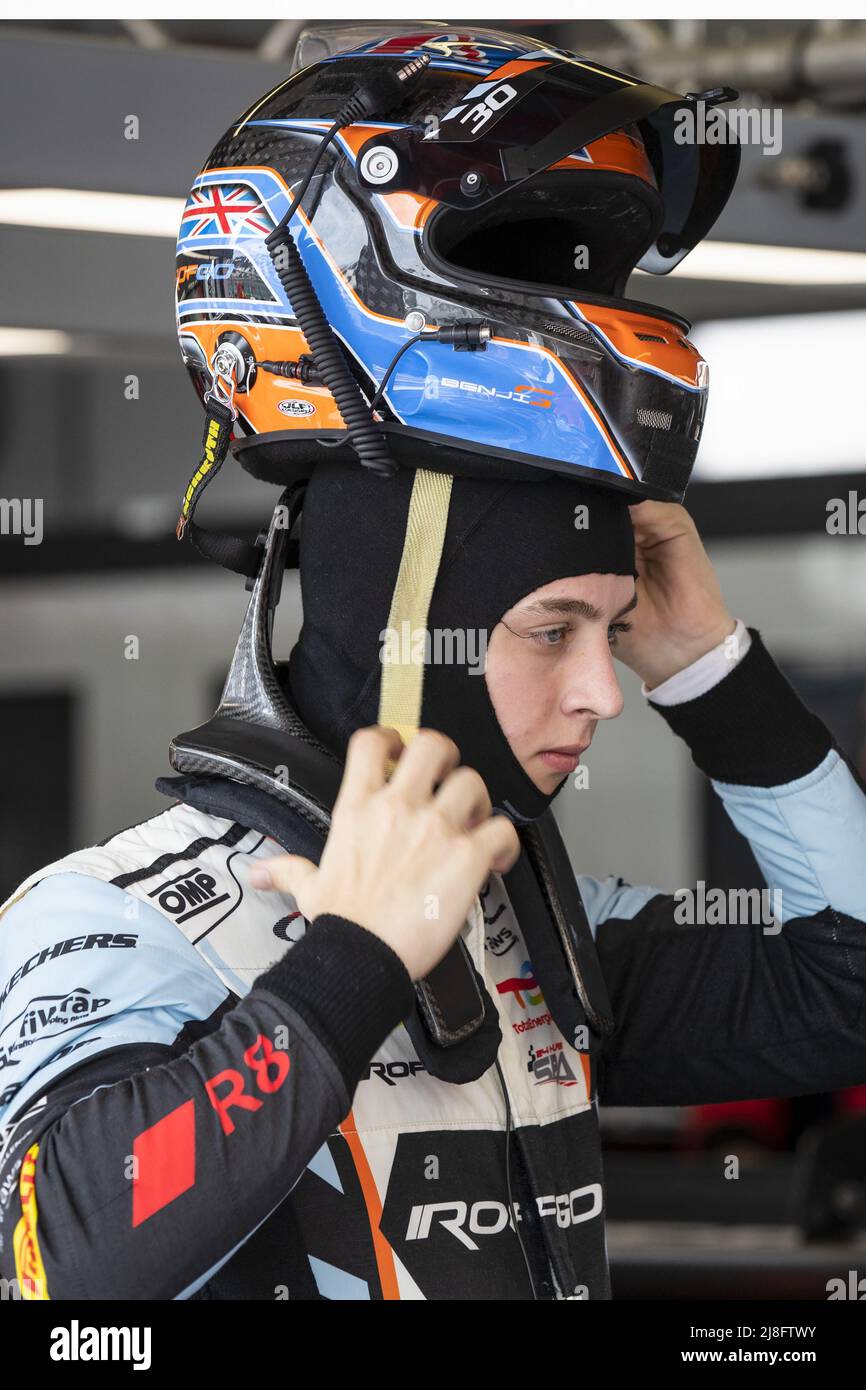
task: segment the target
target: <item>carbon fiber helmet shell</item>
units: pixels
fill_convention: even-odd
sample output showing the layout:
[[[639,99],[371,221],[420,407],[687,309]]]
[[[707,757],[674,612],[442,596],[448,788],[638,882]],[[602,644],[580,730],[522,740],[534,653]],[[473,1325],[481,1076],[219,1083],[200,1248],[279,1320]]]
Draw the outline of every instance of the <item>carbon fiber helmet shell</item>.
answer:
[[[327,387],[261,370],[260,362],[298,361],[308,349],[265,244],[342,105],[378,64],[425,55],[430,61],[399,107],[377,120],[340,129],[291,222],[291,230],[325,313],[369,401],[398,350],[420,332],[394,368],[377,410],[396,461],[461,475],[535,478],[549,472],[582,477],[639,497],[681,500],[698,449],[709,375],[681,317],[625,296],[628,278],[637,265],[659,274],[671,268],[709,228],[731,192],[739,154],[737,145],[674,147],[674,123],[688,99],[659,91],[658,109],[614,129],[605,129],[605,99],[640,87],[638,80],[522,37],[479,32],[390,38],[325,60],[294,75],[240,116],[217,144],[194,182],[183,212],[177,248],[177,318],[182,354],[201,399],[212,386],[215,354],[221,348],[237,358],[234,453],[253,475],[281,483],[332,457],[352,457],[344,422]],[[422,334],[469,320],[489,324],[491,338],[483,351],[457,351]],[[597,110],[599,133],[575,149],[561,149],[570,129],[591,127]]]

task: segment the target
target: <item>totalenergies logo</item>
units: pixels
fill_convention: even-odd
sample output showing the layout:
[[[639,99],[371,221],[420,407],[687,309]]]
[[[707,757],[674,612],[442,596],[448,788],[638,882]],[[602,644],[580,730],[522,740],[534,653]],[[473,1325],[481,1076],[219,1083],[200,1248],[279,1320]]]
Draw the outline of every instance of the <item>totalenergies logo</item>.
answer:
[[[537,1006],[544,1003],[544,997],[537,985],[534,973],[534,969],[530,961],[526,960],[522,965],[518,976],[509,978],[497,983],[497,992],[501,994],[513,994],[520,1008],[524,1009],[528,1006]]]

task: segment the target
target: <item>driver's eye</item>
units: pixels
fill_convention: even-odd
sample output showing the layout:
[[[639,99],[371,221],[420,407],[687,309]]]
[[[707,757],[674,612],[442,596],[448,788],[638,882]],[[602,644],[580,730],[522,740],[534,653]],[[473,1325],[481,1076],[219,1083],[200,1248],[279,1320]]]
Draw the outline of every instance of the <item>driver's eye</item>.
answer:
[[[560,645],[567,629],[562,627],[548,629],[531,634],[532,640],[538,645],[549,647],[554,647]]]
[[[616,647],[618,634],[622,632],[627,632],[631,630],[631,624],[627,622],[613,622],[608,627],[608,639],[609,643],[612,648]]]

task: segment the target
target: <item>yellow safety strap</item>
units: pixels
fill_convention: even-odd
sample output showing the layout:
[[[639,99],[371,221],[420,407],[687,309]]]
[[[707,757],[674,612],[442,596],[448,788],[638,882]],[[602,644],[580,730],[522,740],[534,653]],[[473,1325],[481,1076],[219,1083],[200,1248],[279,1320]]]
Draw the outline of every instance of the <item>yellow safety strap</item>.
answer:
[[[396,729],[407,746],[418,729],[421,715],[424,673],[423,646],[418,635],[426,632],[431,598],[442,555],[453,480],[451,475],[417,469],[414,477],[402,554],[390,608],[388,623],[391,640],[385,643],[379,707],[379,723]]]

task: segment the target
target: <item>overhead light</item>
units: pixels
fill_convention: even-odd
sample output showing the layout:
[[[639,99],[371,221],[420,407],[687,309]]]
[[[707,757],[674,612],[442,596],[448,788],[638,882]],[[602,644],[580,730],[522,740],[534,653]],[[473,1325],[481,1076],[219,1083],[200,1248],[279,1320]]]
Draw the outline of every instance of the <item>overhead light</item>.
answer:
[[[0,224],[107,233],[174,238],[178,235],[184,200],[173,197],[39,187],[0,190]]]
[[[866,253],[707,240],[699,244],[673,271],[674,277],[749,283],[799,285],[866,285]]]
[[[866,464],[866,450],[862,427],[862,351],[866,336],[866,310],[851,310],[703,322],[695,325],[690,336],[710,365],[708,409],[694,476],[699,481],[730,481],[736,478],[765,478],[861,470]]]
[[[49,356],[70,354],[73,349],[73,336],[60,330],[36,329],[16,327],[0,327],[0,356]]]

